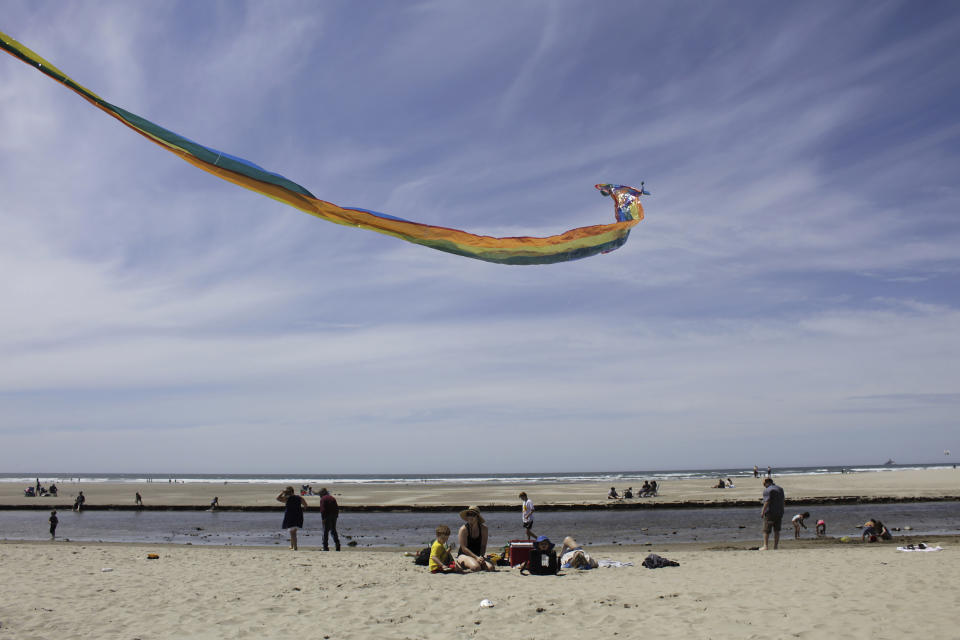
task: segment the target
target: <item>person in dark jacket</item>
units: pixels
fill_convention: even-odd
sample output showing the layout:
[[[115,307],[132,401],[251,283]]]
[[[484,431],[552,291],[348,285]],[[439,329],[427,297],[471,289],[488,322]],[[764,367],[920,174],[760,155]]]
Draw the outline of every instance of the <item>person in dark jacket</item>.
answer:
[[[307,505],[304,498],[296,494],[292,486],[288,486],[284,491],[277,496],[277,501],[285,504],[284,516],[281,528],[289,530],[290,540],[290,550],[298,550],[297,533],[298,529],[303,527],[304,518],[303,513]]]
[[[319,495],[321,496],[320,505],[320,509],[323,527],[323,551],[329,551],[329,537],[332,533],[336,551],[341,551],[341,546],[336,526],[339,513],[339,509],[337,501],[328,491],[326,488],[321,488]]]

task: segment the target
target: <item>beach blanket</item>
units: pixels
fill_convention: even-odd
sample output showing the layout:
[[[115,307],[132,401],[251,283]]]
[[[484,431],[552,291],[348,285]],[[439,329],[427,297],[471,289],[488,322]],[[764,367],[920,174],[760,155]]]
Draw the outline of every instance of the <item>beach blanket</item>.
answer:
[[[614,568],[625,567],[629,567],[634,566],[632,562],[624,562],[607,559],[598,560],[598,566],[601,567]]]
[[[897,548],[898,551],[909,552],[931,552],[943,550],[941,546],[931,547],[927,546],[922,543],[918,545],[912,545],[902,546]]]

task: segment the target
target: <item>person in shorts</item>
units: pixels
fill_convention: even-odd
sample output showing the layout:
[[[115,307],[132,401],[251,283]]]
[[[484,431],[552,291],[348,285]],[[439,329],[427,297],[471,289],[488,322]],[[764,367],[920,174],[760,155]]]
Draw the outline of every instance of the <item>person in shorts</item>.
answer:
[[[523,504],[522,509],[522,524],[524,529],[525,529],[527,540],[534,539],[538,536],[532,531],[533,521],[534,505],[525,492],[520,492],[519,497]]]
[[[761,516],[763,520],[763,545],[758,549],[764,551],[768,549],[769,536],[772,531],[774,535],[774,550],[778,549],[781,525],[784,512],[785,496],[783,489],[776,485],[772,479],[768,477],[763,480],[764,489]]]

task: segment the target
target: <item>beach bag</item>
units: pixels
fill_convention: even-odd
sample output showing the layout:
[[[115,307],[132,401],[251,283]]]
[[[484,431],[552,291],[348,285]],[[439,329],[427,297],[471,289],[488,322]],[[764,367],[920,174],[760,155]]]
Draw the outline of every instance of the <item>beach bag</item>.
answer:
[[[642,564],[645,568],[651,569],[667,567],[679,566],[678,562],[669,560],[656,554],[649,554],[644,560]]]
[[[546,552],[536,548],[529,553],[529,558],[524,566],[525,569],[529,571],[531,575],[556,575],[559,570],[559,563],[556,554],[551,550]]]
[[[422,566],[429,566],[429,562],[431,550],[431,547],[425,547],[418,552],[414,560],[414,564]]]

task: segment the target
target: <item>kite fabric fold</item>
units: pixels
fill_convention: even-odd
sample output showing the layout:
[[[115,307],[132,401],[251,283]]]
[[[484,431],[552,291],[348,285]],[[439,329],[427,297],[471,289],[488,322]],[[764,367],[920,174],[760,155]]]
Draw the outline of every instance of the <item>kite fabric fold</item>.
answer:
[[[615,204],[616,222],[578,228],[548,237],[493,237],[476,235],[460,230],[413,222],[370,210],[343,207],[318,199],[305,188],[283,176],[264,169],[248,161],[192,141],[106,101],[81,85],[24,45],[0,32],[0,48],[69,88],[92,104],[143,136],[197,167],[233,183],[277,200],[329,222],[371,230],[445,252],[495,263],[521,265],[545,264],[575,260],[615,250],[627,241],[630,231],[644,216],[640,195],[650,195],[644,190],[621,185],[604,184],[596,185],[602,195],[611,197]]]

